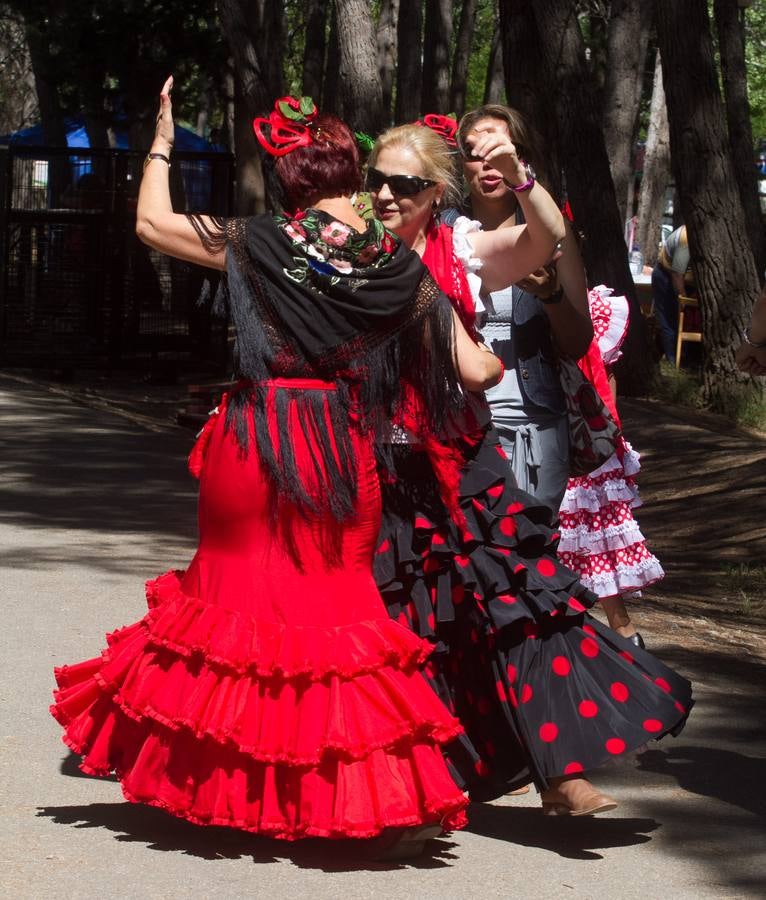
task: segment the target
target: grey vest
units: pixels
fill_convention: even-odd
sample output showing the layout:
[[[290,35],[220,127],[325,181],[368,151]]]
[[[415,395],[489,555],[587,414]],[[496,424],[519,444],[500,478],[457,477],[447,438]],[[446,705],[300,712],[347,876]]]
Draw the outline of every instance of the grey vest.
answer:
[[[487,307],[486,322],[510,322],[510,340],[494,341],[491,348],[503,361],[506,368],[515,367],[520,388],[524,402],[562,415],[566,410],[565,398],[555,363],[555,357],[550,326],[541,301],[532,294],[513,285],[512,289],[512,312],[510,316],[503,308],[503,296],[509,289],[493,292],[485,303]],[[442,212],[440,221],[451,226],[462,213],[454,207]]]

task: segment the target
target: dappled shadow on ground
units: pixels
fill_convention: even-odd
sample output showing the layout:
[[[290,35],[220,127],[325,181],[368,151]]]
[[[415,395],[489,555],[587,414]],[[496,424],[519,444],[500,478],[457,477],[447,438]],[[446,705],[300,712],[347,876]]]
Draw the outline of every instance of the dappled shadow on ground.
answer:
[[[5,425],[0,435],[0,521],[27,529],[67,529],[73,532],[68,538],[69,560],[77,557],[78,533],[95,532],[117,535],[131,533],[186,538],[194,535],[196,526],[195,506],[196,484],[185,472],[185,459],[193,442],[193,434],[178,431],[152,432],[110,414],[74,404],[65,398],[44,394],[15,383],[4,382],[0,376],[0,411]],[[57,551],[38,548],[38,564],[58,565]],[[4,551],[9,565],[19,562],[13,549]],[[87,553],[81,559],[88,564]]]
[[[651,840],[649,833],[658,828],[660,823],[650,818],[623,818],[617,814],[606,817],[545,817],[540,808],[475,804],[471,807],[468,830],[480,835],[524,846],[548,850],[566,858],[580,860],[601,859],[604,855],[596,851],[645,843]]]
[[[722,895],[729,896],[733,890],[762,895],[766,869],[764,838],[766,831],[766,724],[763,714],[763,699],[766,692],[766,667],[762,663],[714,649],[704,650],[665,646],[658,648],[658,656],[693,680],[698,702],[681,737],[655,743],[637,758],[637,767],[630,777],[639,810],[663,823],[657,836],[662,845],[680,859],[697,861],[709,874],[708,887],[720,887]],[[669,791],[642,791],[642,784],[671,783],[678,787]]]
[[[456,858],[452,851],[455,845],[447,838],[427,841],[425,853],[419,858],[402,862],[377,861],[369,857],[374,853],[369,841],[308,839],[292,842],[264,838],[233,829],[214,826],[197,826],[147,806],[124,802],[120,803],[95,803],[72,806],[52,806],[38,808],[38,816],[46,817],[59,824],[81,828],[103,828],[115,833],[117,841],[143,843],[151,850],[184,854],[206,860],[237,859],[250,858],[255,864],[273,863],[287,859],[296,867],[331,872],[380,871],[412,866],[419,868],[441,868]]]
[[[621,408],[625,434],[642,456],[639,486],[644,504],[636,515],[642,530],[666,570],[667,579],[650,588],[649,595],[658,597],[675,609],[687,609],[726,623],[764,623],[764,618],[748,620],[734,591],[727,591],[723,567],[731,563],[754,563],[762,566],[766,561],[766,441],[737,432],[712,431],[664,416],[661,406],[625,401]]]

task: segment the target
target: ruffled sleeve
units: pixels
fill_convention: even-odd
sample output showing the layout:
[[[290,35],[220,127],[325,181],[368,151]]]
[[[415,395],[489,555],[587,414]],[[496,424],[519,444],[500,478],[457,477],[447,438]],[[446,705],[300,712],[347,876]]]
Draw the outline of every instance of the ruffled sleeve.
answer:
[[[480,296],[482,283],[479,273],[483,264],[482,260],[476,256],[470,235],[481,231],[481,224],[477,221],[464,216],[459,216],[455,221],[453,227],[453,245],[455,254],[464,267],[477,314],[485,312],[485,308]]]
[[[599,285],[589,292],[589,306],[594,328],[594,335],[605,365],[612,366],[622,355],[620,348],[626,337],[629,321],[629,304],[627,298],[623,296],[613,296],[613,290],[603,285]]]

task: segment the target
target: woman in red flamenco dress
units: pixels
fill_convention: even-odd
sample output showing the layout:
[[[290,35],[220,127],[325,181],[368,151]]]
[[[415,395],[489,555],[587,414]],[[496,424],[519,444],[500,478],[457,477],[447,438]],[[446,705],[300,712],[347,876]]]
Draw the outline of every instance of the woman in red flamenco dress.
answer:
[[[350,130],[333,116],[318,116],[312,103],[283,97],[269,118],[255,120],[256,137],[270,152],[288,203],[307,202],[312,208],[294,217],[263,217],[225,221],[173,214],[167,185],[173,130],[168,80],[163,89],[157,132],[139,193],[137,234],[148,244],[178,258],[225,270],[229,311],[237,332],[239,380],[208,422],[191,456],[191,468],[200,475],[199,548],[187,571],[168,572],[147,585],[148,612],[141,620],[108,636],[108,647],[95,659],[58,669],[53,714],[64,728],[64,742],[83,758],[81,769],[96,776],[116,772],[127,800],[155,806],[194,823],[229,826],[277,838],[369,838],[386,833],[419,851],[424,837],[464,824],[466,799],[449,774],[440,748],[463,730],[428,686],[420,671],[432,646],[389,618],[373,578],[371,565],[381,518],[377,434],[402,412],[405,381],[422,400],[416,422],[425,439],[443,430],[440,410],[461,407],[464,387],[480,389],[499,379],[501,366],[494,356],[473,346],[418,258],[377,224],[359,221],[347,197],[358,187],[358,156]]]

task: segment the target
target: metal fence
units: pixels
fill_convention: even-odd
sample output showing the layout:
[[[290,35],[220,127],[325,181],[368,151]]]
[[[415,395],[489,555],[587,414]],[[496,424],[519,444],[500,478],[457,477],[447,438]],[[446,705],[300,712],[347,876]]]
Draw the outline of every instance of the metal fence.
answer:
[[[133,357],[171,351],[192,361],[223,362],[225,356],[226,324],[211,318],[208,308],[196,305],[207,273],[204,269],[169,258],[143,245],[135,236],[135,211],[144,155],[130,151],[16,147],[0,149],[0,365],[80,365],[92,362],[117,363]],[[177,152],[171,170],[171,192],[175,211],[230,215],[233,184],[233,159],[229,154]]]

